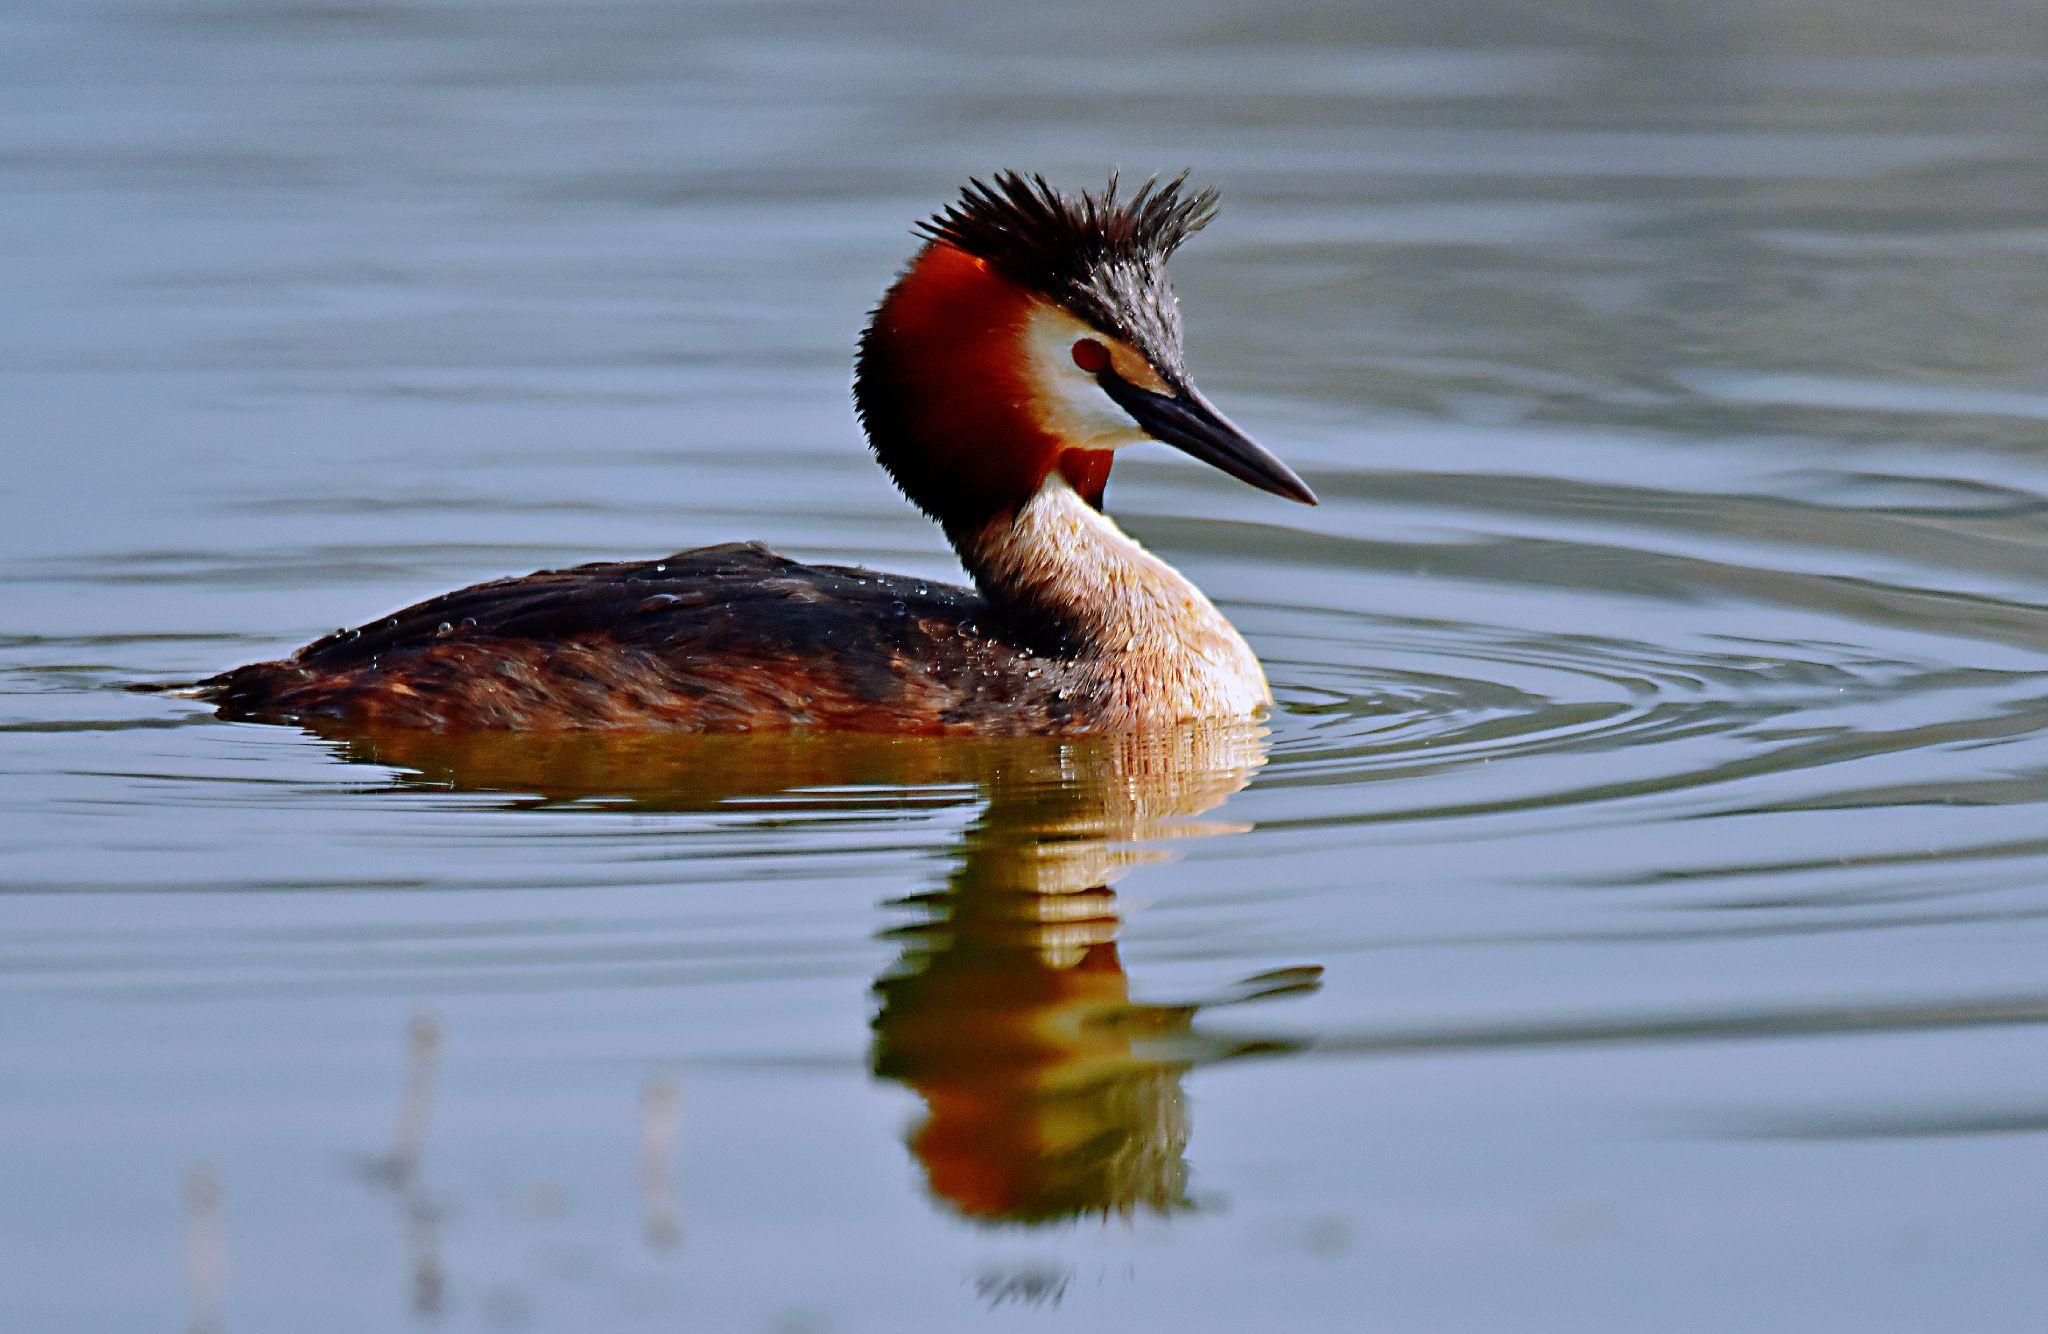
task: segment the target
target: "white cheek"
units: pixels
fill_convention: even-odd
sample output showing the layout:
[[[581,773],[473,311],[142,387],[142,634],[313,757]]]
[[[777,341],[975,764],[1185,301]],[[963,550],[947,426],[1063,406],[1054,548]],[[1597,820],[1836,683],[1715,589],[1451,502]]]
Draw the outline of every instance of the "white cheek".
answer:
[[[1087,327],[1060,312],[1047,312],[1034,319],[1027,333],[1029,365],[1040,411],[1044,413],[1049,426],[1081,448],[1111,450],[1149,439],[1107,394],[1092,376],[1074,363],[1072,355],[1073,342],[1091,335]]]
[[[1111,399],[1093,378],[1070,363],[1068,375],[1053,377],[1053,383],[1043,386],[1046,407],[1053,426],[1080,446],[1095,449],[1114,449],[1148,439],[1128,414]]]

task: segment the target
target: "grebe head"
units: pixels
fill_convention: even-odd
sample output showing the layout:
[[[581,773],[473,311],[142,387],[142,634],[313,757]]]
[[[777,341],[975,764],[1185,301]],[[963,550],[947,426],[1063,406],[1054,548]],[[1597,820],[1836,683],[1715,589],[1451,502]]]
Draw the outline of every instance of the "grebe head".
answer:
[[[1195,389],[1183,362],[1180,317],[1164,268],[1168,256],[1215,214],[1216,192],[1186,190],[1183,176],[1161,184],[1155,179],[1121,200],[1114,175],[1102,195],[1063,196],[1040,178],[1007,172],[969,184],[958,200],[919,226],[927,241],[877,308],[862,338],[855,379],[856,405],[878,458],[911,500],[958,538],[1026,504],[1055,472],[1099,508],[1114,449],[1146,439],[1164,441],[1261,489],[1313,505],[1316,497],[1294,472],[1233,425]]]

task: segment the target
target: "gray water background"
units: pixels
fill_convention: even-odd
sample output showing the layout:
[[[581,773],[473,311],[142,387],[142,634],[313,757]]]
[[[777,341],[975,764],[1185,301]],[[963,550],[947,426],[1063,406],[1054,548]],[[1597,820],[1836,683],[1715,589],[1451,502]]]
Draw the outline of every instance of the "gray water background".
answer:
[[[1425,4],[1032,6],[68,1],[0,5],[0,1304],[6,1329],[1413,1330],[2036,1329],[2048,1307],[2048,802],[2048,19],[2036,3]],[[1223,217],[1176,261],[1194,368],[1210,394],[1313,481],[1325,504],[1290,508],[1161,450],[1119,463],[1111,510],[1214,594],[1265,657],[1282,703],[1252,785],[1115,882],[1120,961],[1139,1000],[1189,1008],[1269,969],[1321,967],[1321,987],[1202,1015],[1158,1051],[1187,1166],[1185,1208],[994,1224],[966,1219],[905,1144],[927,1109],[911,1083],[871,1073],[878,981],[911,966],[937,892],[1033,856],[1040,824],[996,818],[988,774],[856,779],[794,793],[623,794],[631,763],[546,799],[120,688],[202,675],[468,580],[753,536],[790,553],[957,578],[945,549],[868,462],[845,399],[851,340],[924,215],[968,174],[1017,165],[1078,185],[1125,173],[1189,168],[1227,193]],[[433,1087],[400,1112],[409,1024]]]

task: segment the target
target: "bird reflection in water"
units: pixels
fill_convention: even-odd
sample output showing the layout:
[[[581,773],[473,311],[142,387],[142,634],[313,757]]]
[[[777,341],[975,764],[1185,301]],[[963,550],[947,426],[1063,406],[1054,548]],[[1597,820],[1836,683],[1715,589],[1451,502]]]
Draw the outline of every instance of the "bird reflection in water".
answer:
[[[1239,725],[1100,739],[1063,750],[1058,767],[1004,769],[989,776],[984,807],[943,890],[905,900],[923,919],[901,930],[903,958],[879,983],[873,1068],[915,1090],[928,1111],[909,1141],[935,1194],[969,1218],[1007,1222],[1053,1221],[1087,1215],[1166,1214],[1189,1208],[1185,1151],[1190,1128],[1180,1078],[1193,1064],[1281,1046],[1272,1041],[1201,1039],[1191,1028],[1200,1003],[1136,1003],[1118,951],[1119,905],[1111,886],[1133,866],[1170,857],[1162,839],[1233,832],[1240,826],[1195,822],[1243,786],[1264,757],[1257,731]],[[1211,1004],[1314,988],[1319,970],[1301,967],[1251,979]]]
[[[917,919],[890,932],[902,954],[875,985],[873,1071],[916,1092],[926,1109],[908,1139],[935,1196],[965,1217],[988,1222],[1035,1223],[1083,1217],[1173,1213],[1189,1208],[1184,1073],[1200,1063],[1288,1049],[1276,1038],[1202,1035],[1193,1022],[1207,1008],[1315,989],[1319,968],[1288,968],[1246,979],[1224,994],[1170,1005],[1134,1002],[1117,946],[1122,914],[1112,885],[1136,865],[1170,860],[1175,840],[1241,831],[1241,826],[1202,820],[1248,782],[1264,759],[1263,733],[1253,724],[1199,724],[1115,737],[932,740],[840,734],[717,736],[382,732],[341,740],[348,758],[397,766],[434,788],[516,792],[543,804],[598,798],[646,809],[706,810],[767,797],[786,815],[790,798],[814,791],[821,807],[848,800],[848,788],[877,787],[920,807],[966,795],[982,803],[943,888],[897,901]]]

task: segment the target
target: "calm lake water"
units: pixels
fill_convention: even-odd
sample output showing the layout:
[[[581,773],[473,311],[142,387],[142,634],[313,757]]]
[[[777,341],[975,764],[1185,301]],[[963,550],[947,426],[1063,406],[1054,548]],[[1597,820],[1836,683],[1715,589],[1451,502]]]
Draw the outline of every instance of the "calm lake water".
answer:
[[[2021,1330],[2048,1314],[2048,28],[2036,3],[1738,2],[1665,15],[1617,3],[963,7],[12,0],[0,7],[0,1070],[0,1323],[15,1331],[607,1330]],[[1267,660],[1282,705],[1267,725],[1114,744],[316,738],[122,688],[191,678],[480,577],[755,536],[793,554],[957,578],[949,554],[868,461],[846,401],[851,340],[926,214],[967,174],[1012,164],[1085,185],[1109,168],[1195,171],[1227,192],[1224,216],[1176,261],[1194,366],[1210,394],[1313,481],[1323,507],[1291,508],[1159,449],[1120,463],[1111,509],[1214,593]]]

